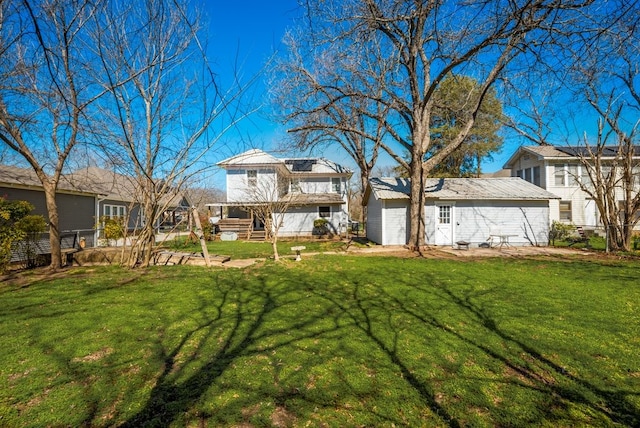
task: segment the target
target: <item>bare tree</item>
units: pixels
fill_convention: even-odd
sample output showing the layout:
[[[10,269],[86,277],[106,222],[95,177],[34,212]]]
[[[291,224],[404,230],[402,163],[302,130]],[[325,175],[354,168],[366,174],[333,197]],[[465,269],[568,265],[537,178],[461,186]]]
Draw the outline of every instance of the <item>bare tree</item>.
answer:
[[[425,244],[424,213],[424,179],[433,168],[453,153],[465,140],[474,124],[482,102],[491,87],[504,75],[515,58],[524,55],[534,57],[560,34],[557,29],[569,30],[573,20],[579,17],[577,12],[592,1],[535,1],[451,2],[399,0],[309,1],[307,5],[309,48],[301,58],[306,62],[299,64],[304,73],[314,77],[320,74],[313,65],[331,63],[342,80],[321,81],[315,86],[301,85],[299,90],[321,92],[327,99],[318,101],[315,110],[325,112],[346,98],[363,99],[371,103],[362,103],[368,110],[360,113],[369,121],[382,125],[388,142],[385,150],[410,172],[410,230],[409,245],[416,250]],[[463,117],[458,131],[449,144],[425,158],[432,145],[430,126],[434,103],[434,93],[446,76],[451,73],[471,75],[479,82],[479,89],[469,94],[467,115]],[[352,49],[364,49],[367,61],[353,61]],[[404,151],[410,154],[408,162],[401,158]]]
[[[293,147],[300,150],[324,150],[327,145],[336,144],[354,160],[360,172],[360,194],[364,193],[372,170],[376,164],[380,151],[386,144],[384,123],[369,119],[372,111],[376,117],[384,117],[389,107],[362,96],[338,96],[352,94],[366,86],[372,91],[381,89],[369,86],[372,77],[361,71],[390,72],[392,64],[380,62],[367,69],[362,69],[360,65],[375,57],[366,53],[366,46],[354,46],[346,40],[337,41],[345,43],[318,58],[312,58],[316,63],[309,64],[305,56],[306,50],[311,49],[305,30],[297,29],[286,33],[284,40],[289,54],[274,64],[271,88],[274,106],[281,109],[280,120],[288,124]],[[365,220],[366,201],[362,200],[361,212]],[[335,67],[338,63],[348,67]],[[381,98],[380,94],[372,98]]]
[[[96,27],[102,29],[94,34],[95,49],[101,60],[100,75],[104,76],[103,83],[110,96],[101,106],[102,128],[96,133],[106,144],[98,143],[116,168],[134,178],[138,190],[137,199],[143,210],[144,222],[132,247],[128,262],[130,266],[148,266],[155,244],[155,225],[162,214],[169,206],[171,199],[181,191],[190,178],[211,166],[205,157],[225,132],[252,110],[242,110],[239,100],[246,87],[237,77],[229,90],[222,89],[206,58],[199,27],[201,20],[196,10],[185,2],[174,0],[150,0],[143,2],[111,2],[105,14],[98,17]],[[124,78],[129,79],[125,85],[114,84]]]
[[[607,237],[607,248],[614,251],[624,250],[629,252],[630,248],[633,230],[640,219],[640,146],[634,146],[633,140],[637,134],[637,126],[630,135],[618,135],[614,132],[605,130],[605,120],[600,120],[596,141],[592,142],[585,136],[583,150],[578,150],[578,158],[584,172],[581,177],[574,177],[580,184],[581,189],[595,202]],[[616,139],[617,143],[611,144],[610,139]]]
[[[51,256],[51,269],[58,269],[62,263],[58,209],[56,201],[56,193],[61,177],[74,150],[85,141],[88,119],[91,115],[90,109],[103,93],[87,69],[87,64],[96,63],[87,40],[92,28],[92,17],[100,11],[100,3],[79,0],[41,1],[23,1],[0,2],[0,142],[14,153],[21,162],[29,165],[34,171],[43,187],[48,215]]]
[[[271,178],[263,177],[252,184],[246,183],[244,187],[245,198],[244,209],[252,213],[254,217],[261,221],[264,225],[265,235],[265,239],[270,241],[275,261],[279,261],[280,256],[278,250],[277,245],[279,233],[283,225],[288,211],[294,206],[300,203],[300,195],[294,192],[288,192],[289,180],[278,180],[275,175]]]
[[[589,179],[581,181],[581,187],[595,202],[608,238],[608,249],[629,251],[633,230],[640,218],[640,146],[638,142],[638,134],[640,106],[640,71],[637,66],[640,61],[640,23],[637,17],[637,8],[628,9],[626,2],[620,2],[619,7],[620,12],[613,24],[605,28],[595,42],[580,45],[572,52],[586,59],[574,64],[572,68],[573,75],[572,86],[578,89],[579,100],[594,110],[599,117],[595,138],[590,138],[586,131],[583,138],[584,150],[580,151],[580,162]],[[636,13],[626,13],[630,10]],[[606,67],[602,64],[612,64]]]
[[[622,0],[607,2],[606,7],[594,8],[584,15],[572,38],[559,43],[553,55],[540,60],[535,74],[526,74],[520,84],[519,101],[509,125],[523,140],[542,145],[564,144],[573,148],[583,172],[579,177],[575,172],[573,179],[596,205],[600,220],[608,235],[608,248],[615,250],[629,250],[633,228],[637,225],[640,200],[640,149],[638,145],[638,115],[640,111],[640,71],[637,65],[640,61],[640,45],[638,11],[638,2]]]

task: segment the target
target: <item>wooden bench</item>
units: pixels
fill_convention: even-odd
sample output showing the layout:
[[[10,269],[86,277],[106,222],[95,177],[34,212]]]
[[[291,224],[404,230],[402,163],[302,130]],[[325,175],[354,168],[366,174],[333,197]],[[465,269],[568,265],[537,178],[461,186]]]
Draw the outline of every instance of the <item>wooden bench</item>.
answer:
[[[462,241],[462,240],[456,242],[457,248],[458,249],[460,250],[464,248],[465,250],[469,250],[470,243],[466,241]]]

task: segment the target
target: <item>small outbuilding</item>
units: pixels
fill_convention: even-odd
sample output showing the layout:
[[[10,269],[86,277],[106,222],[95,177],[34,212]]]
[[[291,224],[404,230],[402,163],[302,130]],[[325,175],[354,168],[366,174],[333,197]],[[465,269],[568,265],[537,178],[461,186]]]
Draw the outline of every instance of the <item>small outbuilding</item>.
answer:
[[[427,244],[455,246],[457,242],[469,243],[472,247],[504,243],[515,246],[536,245],[547,245],[549,233],[549,201],[558,197],[518,177],[497,178],[430,178],[425,182],[425,204],[424,208],[425,236]],[[383,245],[405,245],[409,240],[409,206],[410,180],[402,178],[371,178],[364,196],[367,203],[367,220],[366,227],[367,239]]]

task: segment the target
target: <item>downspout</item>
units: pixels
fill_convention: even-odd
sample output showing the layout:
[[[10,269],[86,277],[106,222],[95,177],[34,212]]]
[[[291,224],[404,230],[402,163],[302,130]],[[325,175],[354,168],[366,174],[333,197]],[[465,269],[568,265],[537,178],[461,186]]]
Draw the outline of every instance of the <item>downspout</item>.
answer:
[[[107,197],[102,197],[101,198],[99,194],[96,194],[95,201],[95,222],[93,242],[93,246],[96,247],[98,246],[99,229],[100,223],[100,203],[107,199],[105,198]]]

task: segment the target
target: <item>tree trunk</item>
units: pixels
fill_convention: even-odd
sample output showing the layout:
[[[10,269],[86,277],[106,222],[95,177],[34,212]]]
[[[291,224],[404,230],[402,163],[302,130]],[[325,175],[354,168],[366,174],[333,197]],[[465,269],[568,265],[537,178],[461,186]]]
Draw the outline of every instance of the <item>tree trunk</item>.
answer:
[[[279,255],[277,247],[277,234],[275,233],[274,232],[271,240],[272,248],[274,256],[274,259],[276,262],[279,261]]]
[[[56,197],[56,187],[50,183],[43,183],[44,190],[49,222],[49,233],[51,257],[50,269],[55,270],[62,268],[62,256],[60,239],[59,220],[58,208],[55,197]]]
[[[424,205],[424,179],[425,175],[424,166],[424,157],[429,145],[429,121],[425,119],[426,125],[415,122],[412,134],[413,144],[411,148],[410,181],[410,231],[409,248],[413,251],[419,251],[425,244]],[[422,116],[428,117],[427,114]]]

